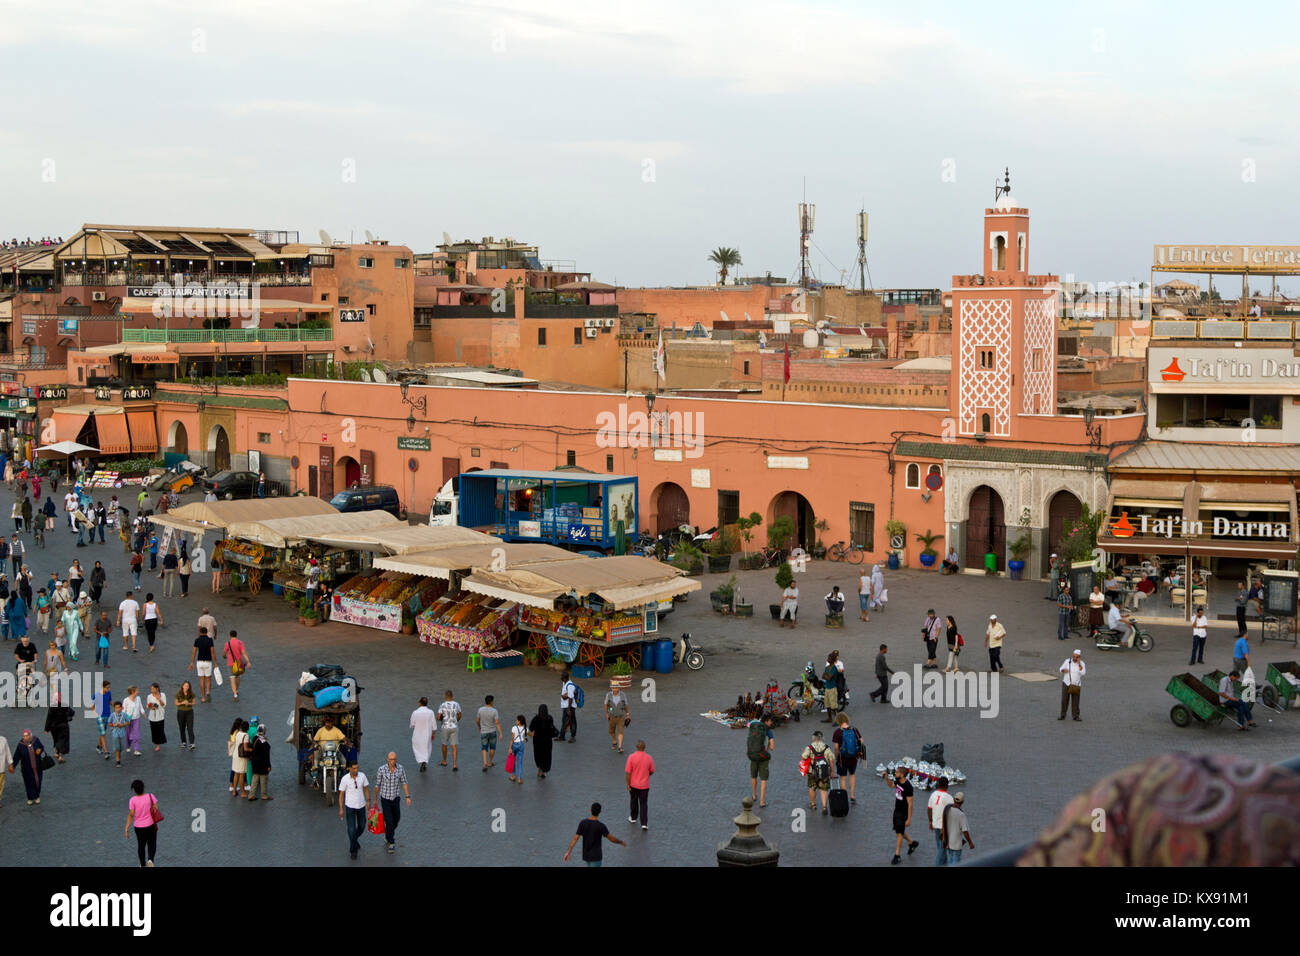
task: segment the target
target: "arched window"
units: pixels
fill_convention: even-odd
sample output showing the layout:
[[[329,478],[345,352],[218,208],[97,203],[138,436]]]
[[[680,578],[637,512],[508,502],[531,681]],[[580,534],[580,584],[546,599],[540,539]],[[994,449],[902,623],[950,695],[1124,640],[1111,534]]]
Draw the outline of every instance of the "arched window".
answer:
[[[909,463],[906,468],[905,485],[907,489],[918,489],[920,486],[920,472],[918,463]]]
[[[942,476],[942,469],[940,465],[936,464],[931,464],[927,471],[927,476],[931,474],[937,474]]]
[[[980,430],[985,433],[989,433],[991,430],[991,419],[989,413],[982,413],[980,420],[981,423]]]
[[[1005,270],[1006,266],[1006,239],[1002,236],[997,236],[995,240],[995,270]]]
[[[1026,271],[1025,240],[1025,236],[1022,234],[1018,236],[1018,270],[1022,272]]]

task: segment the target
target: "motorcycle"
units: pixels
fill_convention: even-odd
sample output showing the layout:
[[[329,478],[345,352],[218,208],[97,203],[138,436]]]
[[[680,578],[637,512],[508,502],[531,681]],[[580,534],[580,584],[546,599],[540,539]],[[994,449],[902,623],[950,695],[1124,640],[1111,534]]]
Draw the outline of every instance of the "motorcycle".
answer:
[[[685,665],[688,669],[697,671],[703,668],[705,661],[701,648],[692,641],[690,632],[684,632],[678,642],[676,650],[676,663]]]
[[[1090,636],[1095,642],[1097,649],[1127,649],[1128,645],[1121,639],[1119,632],[1106,627],[1098,627],[1093,629]],[[1134,618],[1133,625],[1133,648],[1141,652],[1148,652],[1152,650],[1154,642],[1150,634],[1142,630]]]
[[[824,710],[824,683],[817,675],[812,661],[806,663],[803,674],[790,686],[786,697],[793,703],[802,702],[806,711],[811,711],[814,706],[821,706]],[[850,700],[850,692],[846,686],[838,710],[847,710]]]

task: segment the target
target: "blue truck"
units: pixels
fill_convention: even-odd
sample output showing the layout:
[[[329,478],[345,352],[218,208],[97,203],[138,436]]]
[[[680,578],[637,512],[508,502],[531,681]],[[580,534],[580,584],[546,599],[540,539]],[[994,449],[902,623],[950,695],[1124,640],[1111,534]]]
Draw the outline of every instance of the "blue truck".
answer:
[[[635,476],[591,473],[578,471],[532,471],[508,469],[491,469],[463,473],[445,484],[430,508],[430,525],[458,525],[492,533],[507,541],[542,542],[579,550],[613,550],[621,530],[628,546],[636,542],[639,510],[638,480]]]

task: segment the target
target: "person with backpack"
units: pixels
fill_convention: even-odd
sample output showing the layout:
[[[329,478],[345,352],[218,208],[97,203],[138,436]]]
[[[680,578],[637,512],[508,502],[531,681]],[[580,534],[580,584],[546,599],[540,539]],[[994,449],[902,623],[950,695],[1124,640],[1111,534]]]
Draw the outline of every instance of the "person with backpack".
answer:
[[[749,762],[753,798],[762,809],[766,807],[766,789],[770,774],[770,763],[771,755],[774,750],[774,736],[772,729],[774,718],[770,712],[764,712],[761,718],[749,721],[748,727],[746,751]]]
[[[832,651],[828,656],[821,678],[823,683],[824,705],[828,716],[823,722],[835,724],[836,714],[839,709],[842,676],[841,667],[838,663],[838,651]]]
[[[570,730],[570,742],[576,741],[576,710],[582,706],[583,698],[581,689],[572,681],[570,672],[566,669],[562,674],[561,705],[561,712],[562,716],[559,740],[564,741],[566,730]]]
[[[809,810],[815,809],[816,803],[815,799],[817,792],[821,790],[822,811],[824,816],[829,814],[829,799],[830,783],[834,772],[831,748],[824,741],[822,731],[814,731],[811,742],[802,752],[801,759],[807,763],[806,773],[809,793]]]
[[[850,725],[850,720],[847,714],[841,713],[838,717],[838,727],[834,732],[832,738],[836,759],[837,773],[842,777],[847,777],[850,803],[855,804],[855,777],[858,761],[864,754],[863,738],[860,731]]]
[[[964,640],[959,632],[953,616],[947,614],[946,619],[947,623],[946,632],[948,651],[947,666],[944,668],[945,672],[959,672],[958,658],[964,645]]]

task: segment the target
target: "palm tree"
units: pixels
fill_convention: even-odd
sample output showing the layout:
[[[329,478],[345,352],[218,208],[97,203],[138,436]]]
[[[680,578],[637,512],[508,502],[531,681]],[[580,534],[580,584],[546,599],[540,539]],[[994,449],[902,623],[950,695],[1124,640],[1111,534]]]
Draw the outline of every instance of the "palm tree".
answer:
[[[720,273],[720,284],[725,284],[730,269],[743,263],[738,249],[723,246],[712,251],[707,259],[719,267]]]

